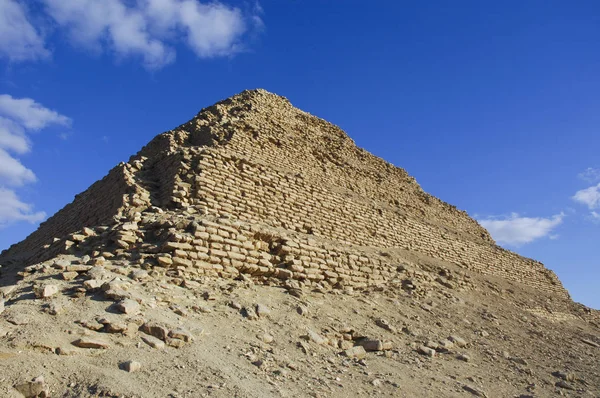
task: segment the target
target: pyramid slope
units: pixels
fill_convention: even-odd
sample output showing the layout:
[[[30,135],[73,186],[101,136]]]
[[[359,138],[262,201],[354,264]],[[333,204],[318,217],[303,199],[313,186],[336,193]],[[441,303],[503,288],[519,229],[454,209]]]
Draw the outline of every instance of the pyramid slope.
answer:
[[[119,165],[43,224],[30,237],[1,254],[0,263],[25,265],[49,259],[61,253],[73,253],[138,259],[157,265],[174,265],[198,274],[231,277],[244,273],[261,278],[293,279],[336,286],[351,285],[357,287],[380,283],[394,278],[395,266],[380,252],[387,249],[412,251],[481,272],[496,275],[565,296],[569,296],[554,274],[538,262],[518,256],[495,245],[488,232],[464,212],[424,192],[409,174],[360,148],[338,127],[294,107],[284,98],[259,89],[243,92],[203,110],[190,121],[155,138],[127,162]]]

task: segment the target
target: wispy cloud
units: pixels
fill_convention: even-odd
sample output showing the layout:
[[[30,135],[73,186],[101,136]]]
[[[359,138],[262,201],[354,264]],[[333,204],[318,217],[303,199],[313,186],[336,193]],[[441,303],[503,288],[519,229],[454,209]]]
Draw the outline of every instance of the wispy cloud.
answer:
[[[0,58],[5,58],[14,62],[34,60],[46,58],[50,56],[50,52],[46,49],[43,38],[33,25],[29,20],[26,9],[23,3],[16,0],[0,0]]]
[[[577,191],[572,198],[575,201],[585,205],[591,210],[596,209],[600,207],[600,184],[593,186]]]
[[[518,213],[513,213],[507,217],[489,217],[485,219],[478,219],[478,222],[489,231],[492,236],[498,243],[518,246],[529,243],[541,238],[550,237],[553,230],[563,222],[565,215],[562,213],[546,218],[540,217],[521,217]],[[554,239],[559,236],[553,234]]]
[[[96,50],[113,52],[120,57],[139,57],[147,69],[158,69],[174,61],[177,53],[172,45],[182,40],[199,58],[208,58],[234,55],[243,49],[242,39],[245,33],[262,23],[256,9],[246,14],[241,9],[216,2],[202,2],[195,0],[59,0],[42,0],[47,12],[60,28],[65,29],[71,42],[76,45]]]
[[[40,221],[46,215],[41,212],[32,212],[32,206],[21,201],[14,188],[35,182],[36,178],[34,172],[22,164],[20,160],[11,154],[23,154],[31,151],[31,141],[28,134],[45,128],[52,125],[70,126],[71,122],[69,118],[43,106],[32,99],[26,98],[17,99],[3,93],[0,97],[0,227],[15,221],[25,220],[32,222]]]
[[[27,221],[33,223],[41,221],[46,217],[45,213],[40,211],[34,212],[31,205],[23,202],[20,200],[14,191],[0,187],[0,228],[17,221]]]
[[[590,167],[584,171],[578,174],[578,178],[587,182],[591,183],[595,183],[600,181],[600,168],[596,168]]]
[[[600,212],[596,211],[596,210],[600,209],[600,168],[589,167],[581,173],[578,174],[578,178],[589,183],[596,184],[580,190],[575,193],[571,198],[574,201],[580,204],[587,206],[590,211],[588,219],[589,219],[596,223],[600,222]]]

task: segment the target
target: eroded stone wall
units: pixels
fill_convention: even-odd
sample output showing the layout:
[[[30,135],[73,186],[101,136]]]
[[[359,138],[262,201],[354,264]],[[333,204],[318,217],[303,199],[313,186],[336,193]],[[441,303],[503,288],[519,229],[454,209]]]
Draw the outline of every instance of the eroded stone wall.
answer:
[[[149,206],[149,194],[140,183],[137,172],[142,163],[121,163],[110,171],[104,178],[96,182],[85,191],[75,196],[74,200],[40,225],[38,229],[21,242],[12,246],[2,254],[3,258],[28,262],[46,259],[68,248],[69,244],[61,249],[48,250],[49,246],[55,241],[84,228],[112,224],[117,220],[133,217],[133,215]]]
[[[566,295],[556,276],[541,264],[496,246],[487,231],[464,212],[424,192],[406,172],[361,149],[338,127],[294,108],[288,101],[270,93],[256,91],[243,93],[204,110],[188,123],[155,138],[128,162],[117,167],[42,225],[38,231],[3,255],[5,259],[16,253],[40,261],[63,250],[85,246],[86,237],[79,233],[84,227],[107,226],[93,231],[96,252],[127,251],[156,254],[155,239],[144,233],[147,215],[166,211],[173,219],[181,216],[196,219],[199,225],[193,235],[175,234],[166,250],[176,268],[193,269],[226,277],[241,272],[257,275],[342,283],[358,286],[394,278],[396,266],[372,254],[365,256],[366,248],[400,248],[458,264],[463,267]],[[133,235],[117,228],[125,222],[140,223],[140,230]],[[211,225],[209,219],[229,220],[230,224]],[[265,228],[276,228],[270,235],[260,231]],[[286,238],[286,231],[295,234],[295,239]],[[61,238],[60,244],[52,244],[54,238]]]

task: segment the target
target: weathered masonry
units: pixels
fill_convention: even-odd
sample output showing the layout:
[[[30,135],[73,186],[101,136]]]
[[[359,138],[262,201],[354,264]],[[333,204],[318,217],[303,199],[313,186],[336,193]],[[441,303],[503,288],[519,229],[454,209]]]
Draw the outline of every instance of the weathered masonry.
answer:
[[[263,277],[319,281],[327,283],[358,286],[384,282],[394,276],[395,266],[368,248],[401,248],[448,261],[479,272],[499,276],[544,290],[567,294],[556,276],[539,262],[519,256],[496,245],[486,230],[464,212],[424,192],[406,172],[361,149],[338,127],[293,107],[286,99],[262,90],[244,92],[203,110],[191,121],[154,139],[128,162],[120,165],[48,220],[32,235],[0,256],[0,262],[9,260],[29,263],[42,260],[65,250],[88,250],[98,255],[109,252],[140,256],[162,266],[171,266],[201,274],[229,277],[242,273]]]

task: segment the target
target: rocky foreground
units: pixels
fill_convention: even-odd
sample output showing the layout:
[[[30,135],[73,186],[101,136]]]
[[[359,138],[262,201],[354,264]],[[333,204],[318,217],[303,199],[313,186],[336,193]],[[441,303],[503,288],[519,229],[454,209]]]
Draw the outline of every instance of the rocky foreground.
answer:
[[[389,252],[390,260],[397,260],[399,277],[390,283],[363,289],[305,286],[294,280],[259,283],[241,274],[236,281],[209,277],[197,281],[171,277],[167,268],[151,267],[134,261],[70,256],[63,256],[22,269],[4,269],[0,291],[0,397],[301,397],[391,396],[396,397],[600,397],[600,318],[597,311],[499,278],[490,277],[403,252]]]

